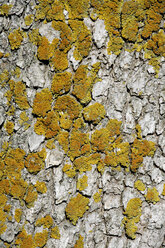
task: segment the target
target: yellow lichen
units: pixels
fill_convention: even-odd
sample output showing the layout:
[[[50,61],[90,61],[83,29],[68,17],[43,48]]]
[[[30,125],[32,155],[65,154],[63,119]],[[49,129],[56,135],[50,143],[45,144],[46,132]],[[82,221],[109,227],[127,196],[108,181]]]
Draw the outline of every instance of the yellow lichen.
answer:
[[[14,129],[14,123],[10,121],[6,121],[4,126],[9,136],[10,135],[13,133]]]
[[[26,195],[24,199],[27,207],[30,208],[34,206],[34,203],[37,199],[38,195],[36,191],[35,192],[35,188],[34,186],[30,184],[28,187]]]
[[[48,237],[48,232],[49,231],[45,230],[42,232],[36,233],[34,237],[35,246],[38,247],[42,247],[47,243]]]
[[[13,80],[12,84],[13,82],[14,84],[14,87],[13,92],[15,101],[18,106],[21,110],[24,109],[28,109],[29,107],[29,106],[27,98],[26,87],[24,83],[20,82],[15,82],[15,84]],[[10,88],[12,87],[10,84]]]
[[[9,12],[13,5],[9,4],[4,4],[0,6],[0,15],[7,16],[8,16]]]
[[[49,111],[45,118],[37,118],[37,122],[35,123],[34,128],[35,132],[39,135],[43,135],[47,138],[51,138],[57,135],[60,129],[58,121],[59,121],[59,117],[58,113],[54,111]],[[44,111],[46,110],[45,108]]]
[[[36,93],[35,98],[33,104],[33,113],[39,116],[45,117],[47,112],[50,110],[51,110],[52,98],[52,94],[48,88],[44,88],[46,89],[41,90],[41,92]]]
[[[41,182],[37,181],[35,185],[37,192],[42,193],[43,194],[47,192],[47,188],[45,182]]]
[[[30,127],[30,123],[28,122],[29,120],[28,116],[27,116],[25,111],[23,111],[22,113],[21,111],[20,118],[19,122],[21,126],[24,126],[24,130],[26,130]]]
[[[65,210],[66,211],[66,215],[72,223],[73,225],[77,225],[76,224],[79,218],[81,218],[89,207],[88,208],[89,200],[89,199],[83,196],[79,193],[78,193],[76,197],[71,198],[71,199],[67,206]]]
[[[39,153],[29,153],[25,160],[25,166],[30,173],[35,174],[36,174],[44,168],[44,163],[43,158],[40,157]]]
[[[140,221],[141,211],[142,202],[140,198],[134,198],[130,200],[129,201],[127,204],[126,211],[125,209],[124,215],[126,215],[126,217],[124,217],[123,222],[124,223],[127,236],[132,239],[135,239],[136,235],[135,234],[137,230],[137,226],[134,224],[137,223]]]
[[[165,183],[163,187],[162,195],[165,196]]]
[[[65,96],[60,96],[58,97],[56,102],[55,105],[54,109],[58,111],[59,112],[63,112],[68,114],[71,119],[72,120],[79,117],[81,109],[82,109],[81,105],[77,102],[75,98],[69,95],[63,95]]]
[[[80,191],[82,191],[87,188],[88,185],[87,180],[88,182],[88,178],[85,174],[83,177],[78,179],[77,184],[77,189]]]
[[[71,85],[71,81],[72,83],[71,79],[72,75],[70,72],[65,72],[61,73],[56,73],[53,78],[51,88],[52,93],[56,96],[64,94],[69,92]]]
[[[84,241],[83,243],[84,238],[80,235],[79,234],[79,238],[76,242],[74,246],[74,248],[83,248],[84,246]]]
[[[131,151],[132,151],[131,156],[131,169],[134,173],[138,169],[141,164],[142,166],[143,158],[143,157],[148,156],[153,156],[156,149],[155,147],[155,143],[151,141],[135,139],[132,146]]]
[[[51,238],[58,239],[60,239],[61,236],[60,233],[58,226],[56,226],[52,228],[51,231]]]
[[[15,211],[15,215],[14,216],[15,220],[19,223],[21,219],[22,213],[22,209],[16,209]]]
[[[37,220],[35,225],[38,226],[42,226],[42,224],[44,228],[51,228],[53,224],[53,220],[51,216],[50,215],[46,215],[46,216],[41,218]]]
[[[97,191],[93,196],[94,201],[97,203],[101,201],[102,188],[101,190],[100,188],[98,193]]]
[[[35,248],[34,242],[32,236],[32,235],[27,234],[25,229],[23,229],[17,236],[15,241],[15,245],[19,245],[20,248]]]
[[[55,148],[54,139],[51,139],[47,141],[46,146],[47,148],[51,150]]]
[[[69,137],[69,133],[66,131],[60,131],[57,138],[59,143],[62,147],[66,154],[68,152],[69,140],[68,141]]]
[[[25,25],[28,26],[32,24],[33,20],[33,18],[34,18],[32,14],[25,16],[24,21],[25,21]]]
[[[145,190],[145,186],[143,182],[141,180],[137,180],[134,184],[134,188],[135,188],[140,191],[144,191]]]
[[[75,176],[76,174],[75,168],[71,166],[73,165],[70,164],[65,164],[62,170],[63,170],[63,172],[67,174],[67,176],[71,178]]]
[[[43,37],[39,40],[39,46],[37,52],[37,53],[39,60],[49,60],[52,56],[53,55],[51,50],[51,46],[47,38],[45,36]]]
[[[76,71],[74,76],[73,79],[73,87],[72,94],[78,98],[82,104],[86,104],[90,102],[92,98],[91,95],[91,91],[94,84],[95,83],[98,81],[97,73],[100,67],[100,65],[101,64],[97,63],[92,66],[92,69],[89,75],[89,71],[87,65],[80,65]]]
[[[9,42],[12,50],[17,49],[19,48],[23,40],[22,31],[21,33],[20,29],[15,30],[17,29],[13,30],[8,36]]]
[[[30,43],[31,41],[34,45],[38,45],[40,40],[39,31],[38,29],[34,29],[30,32],[29,33],[29,37]]]
[[[67,54],[62,51],[57,49],[57,50],[54,51],[53,56],[51,59],[51,63],[52,67],[56,70],[54,71],[57,71],[61,72],[67,69],[68,67],[68,65]]]
[[[70,138],[70,147],[69,152],[68,154],[71,160],[75,159],[75,158],[80,156],[81,155],[89,154],[90,153],[90,149],[89,134],[87,133],[83,133],[79,131],[77,131],[73,129]]]
[[[156,188],[154,187],[152,188],[148,188],[147,194],[145,196],[146,200],[151,203],[156,204],[156,202],[160,201],[159,194]]]

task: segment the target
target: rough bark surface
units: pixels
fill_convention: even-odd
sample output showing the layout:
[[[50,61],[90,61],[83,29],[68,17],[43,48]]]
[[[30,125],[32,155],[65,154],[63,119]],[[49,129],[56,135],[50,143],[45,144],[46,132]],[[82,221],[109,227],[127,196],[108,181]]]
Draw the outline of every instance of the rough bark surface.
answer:
[[[30,248],[36,247],[59,248],[165,248],[165,141],[164,137],[165,113],[165,25],[164,17],[165,9],[165,0],[37,0],[0,0],[0,248],[13,247]]]

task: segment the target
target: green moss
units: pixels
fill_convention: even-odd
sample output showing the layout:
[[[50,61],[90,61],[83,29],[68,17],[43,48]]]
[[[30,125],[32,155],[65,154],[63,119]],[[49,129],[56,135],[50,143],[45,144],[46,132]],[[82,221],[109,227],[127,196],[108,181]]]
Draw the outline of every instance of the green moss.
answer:
[[[15,30],[17,29],[13,30],[8,36],[9,42],[12,50],[17,49],[19,48],[23,40],[22,31],[21,33],[20,29]]]
[[[123,221],[123,223],[124,223],[127,236],[132,239],[135,239],[136,235],[135,234],[137,230],[137,226],[134,224],[137,223],[140,221],[141,211],[142,201],[138,198],[132,198],[128,203],[126,209],[124,213],[126,216]]]
[[[145,195],[146,201],[150,202],[151,203],[156,204],[159,200],[160,202],[159,195],[159,194],[156,188],[154,187],[152,188],[148,188],[147,194]]]
[[[65,210],[66,211],[66,215],[72,223],[73,225],[77,225],[76,224],[79,218],[83,217],[84,214],[89,207],[88,208],[89,200],[89,199],[83,196],[79,193],[78,193],[76,197],[71,198],[71,199],[67,206]]]
[[[38,116],[42,116],[42,117],[46,116],[46,114],[50,109],[51,111],[52,98],[52,94],[48,88],[41,90],[41,92],[36,93],[35,98],[33,104],[33,113],[37,115]]]

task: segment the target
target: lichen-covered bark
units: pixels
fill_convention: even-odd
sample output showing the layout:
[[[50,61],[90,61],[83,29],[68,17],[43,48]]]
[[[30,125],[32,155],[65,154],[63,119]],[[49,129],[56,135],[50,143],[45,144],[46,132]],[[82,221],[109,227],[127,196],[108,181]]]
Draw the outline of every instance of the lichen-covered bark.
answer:
[[[53,247],[66,248],[76,247],[93,248],[134,248],[165,248],[164,238],[165,232],[165,145],[164,140],[165,94],[164,90],[165,74],[165,25],[164,20],[165,4],[164,0],[60,0],[44,0],[8,1],[0,2],[0,247],[49,248]]]

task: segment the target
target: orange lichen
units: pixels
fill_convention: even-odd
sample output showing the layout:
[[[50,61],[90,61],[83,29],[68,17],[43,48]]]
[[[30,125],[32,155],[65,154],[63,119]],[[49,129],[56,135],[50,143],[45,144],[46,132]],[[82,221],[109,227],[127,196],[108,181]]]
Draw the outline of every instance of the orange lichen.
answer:
[[[156,149],[155,147],[155,143],[151,141],[135,139],[132,146],[131,151],[132,151],[131,156],[131,167],[130,167],[133,172],[136,172],[140,165],[142,165],[143,159],[143,157],[148,156],[153,156]]]
[[[21,219],[22,213],[22,209],[16,209],[15,211],[15,215],[14,216],[15,220],[19,223]]]
[[[83,196],[79,193],[78,193],[76,197],[71,198],[71,199],[67,206],[65,210],[66,211],[66,215],[72,223],[73,225],[77,225],[76,224],[79,218],[81,218],[89,207],[88,208],[89,200],[89,199]]]
[[[33,114],[35,114],[39,116],[45,117],[47,112],[50,110],[51,110],[52,98],[52,94],[48,88],[46,88],[40,91],[41,92],[36,93],[35,98],[33,104]]]
[[[74,167],[73,168],[71,164],[65,164],[62,170],[63,170],[63,172],[67,174],[67,176],[71,178],[75,176],[76,175],[76,171]]]
[[[45,118],[37,118],[37,122],[35,123],[34,128],[35,132],[39,135],[43,135],[47,138],[51,138],[57,135],[60,129],[58,122],[59,121],[59,117],[58,113],[54,111],[49,111]]]
[[[60,113],[60,120],[59,118],[60,123],[60,127],[66,130],[69,130],[71,128],[72,124],[72,120],[70,119],[68,114],[66,113]]]
[[[94,201],[97,203],[101,201],[102,188],[101,190],[100,188],[98,193],[97,191],[93,196]]]
[[[80,235],[79,234],[79,238],[76,242],[74,246],[74,248],[83,248],[84,246],[84,241],[83,243],[84,238]]]
[[[45,230],[42,232],[36,233],[34,237],[34,240],[36,247],[42,247],[47,243],[48,237],[48,232],[49,231]]]
[[[53,55],[51,59],[51,64],[55,71],[57,71],[61,72],[67,69],[68,67],[68,63],[67,54],[64,52],[58,49],[56,49],[53,54]]]
[[[85,120],[89,122],[92,122],[93,124],[97,124],[104,118],[106,113],[105,109],[103,105],[99,103],[95,103],[89,106],[84,108],[83,111],[83,115]]]
[[[16,238],[15,245],[19,245],[20,248],[35,248],[33,240],[32,235],[27,234],[25,229],[23,229],[17,236]]]
[[[13,30],[8,36],[9,42],[12,50],[17,49],[19,48],[23,40],[22,31],[21,33],[20,29],[15,30],[17,29]]]
[[[13,198],[22,200],[24,197],[25,196],[28,185],[28,183],[21,178],[22,179],[11,179],[10,182],[10,194],[11,194]]]
[[[137,180],[134,184],[134,188],[135,188],[140,191],[144,191],[145,190],[145,186],[143,182],[141,180]]]
[[[10,135],[13,133],[14,129],[14,123],[10,121],[6,121],[4,126],[9,136]]]
[[[52,93],[56,96],[64,94],[69,92],[71,85],[71,81],[72,83],[71,79],[72,75],[70,72],[65,72],[61,73],[56,73],[53,78],[51,88]]]
[[[29,153],[25,160],[25,166],[30,173],[35,174],[36,174],[44,168],[44,161],[42,157],[41,157],[39,152],[37,153]]]
[[[51,216],[50,215],[46,215],[45,217],[40,218],[37,220],[35,225],[38,226],[42,226],[42,224],[44,228],[51,228],[53,224],[53,220]]]
[[[152,188],[148,188],[147,194],[145,196],[146,200],[151,203],[156,204],[156,202],[160,201],[159,194],[156,188],[154,187]]]
[[[100,67],[100,65],[101,64],[97,63],[93,65],[92,69],[89,75],[89,71],[87,65],[80,65],[76,71],[74,76],[73,79],[73,89],[72,94],[78,98],[82,104],[86,104],[90,102],[92,98],[91,95],[91,91],[94,84],[95,83],[98,81],[97,73]]]
[[[87,180],[88,182],[88,178],[85,174],[83,177],[78,179],[77,184],[77,189],[80,191],[82,191],[87,188],[88,185]]]
[[[71,160],[75,159],[75,158],[80,156],[81,155],[89,154],[90,153],[90,149],[89,134],[80,132],[73,129],[70,138],[70,145],[69,156]]]
[[[51,150],[55,148],[54,139],[51,139],[47,141],[46,146],[47,148]]]
[[[39,60],[49,60],[52,56],[53,54],[51,50],[51,46],[48,40],[44,35],[39,41],[39,46],[37,52],[37,53]]]
[[[58,239],[60,239],[61,236],[60,233],[58,226],[56,226],[52,228],[51,231],[51,238]]]
[[[66,113],[65,112],[69,115],[72,120],[79,117],[81,109],[82,109],[81,105],[77,102],[75,98],[69,95],[63,95],[65,96],[60,96],[58,97],[56,102],[55,105],[54,109],[58,111],[58,112],[62,112]]]
[[[37,191],[38,192],[43,194],[47,192],[47,188],[45,182],[41,182],[37,181],[35,185],[35,187]]]
[[[123,222],[124,223],[127,236],[132,239],[135,239],[136,235],[135,234],[137,230],[137,226],[134,224],[137,223],[140,221],[141,211],[142,202],[140,198],[134,198],[130,200],[129,201],[127,205],[126,209],[124,213],[125,216],[126,214],[126,217],[124,217]]]

